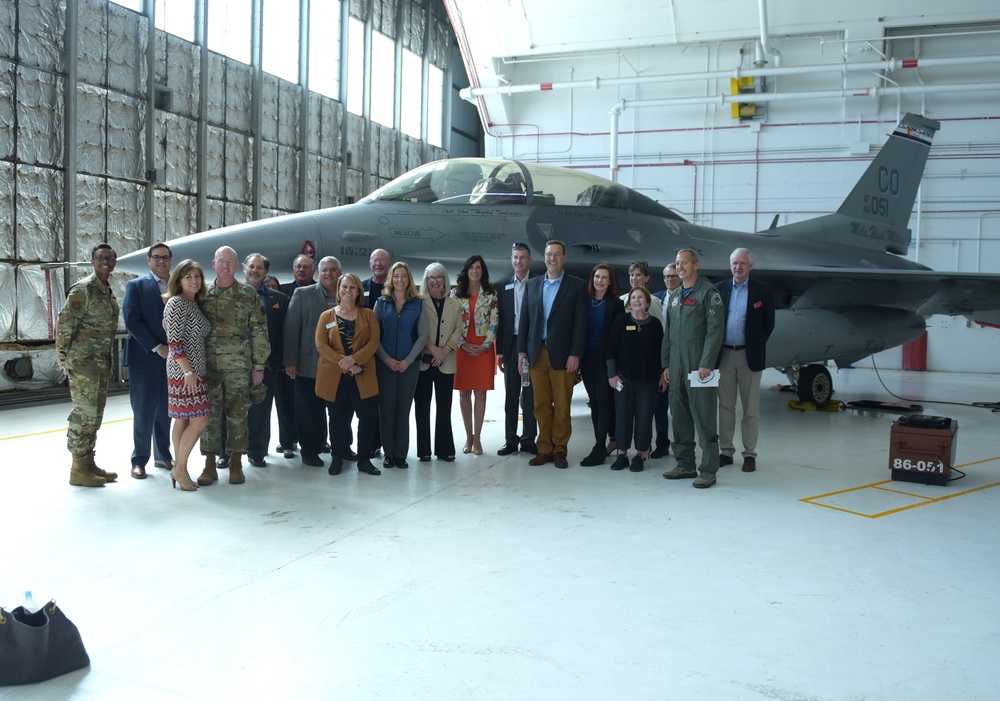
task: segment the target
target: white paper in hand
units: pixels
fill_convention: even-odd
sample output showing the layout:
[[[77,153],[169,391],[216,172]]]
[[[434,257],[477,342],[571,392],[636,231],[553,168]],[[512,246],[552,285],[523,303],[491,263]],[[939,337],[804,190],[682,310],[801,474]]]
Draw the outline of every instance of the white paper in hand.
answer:
[[[718,387],[719,383],[719,374],[718,370],[713,370],[703,380],[699,376],[699,372],[696,370],[689,372],[689,383],[692,388],[707,387]]]

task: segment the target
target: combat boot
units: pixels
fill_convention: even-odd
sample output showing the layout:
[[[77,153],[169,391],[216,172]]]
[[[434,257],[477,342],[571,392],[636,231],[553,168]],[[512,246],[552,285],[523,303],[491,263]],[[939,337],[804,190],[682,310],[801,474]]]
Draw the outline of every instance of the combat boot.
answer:
[[[88,487],[103,487],[106,481],[103,477],[93,473],[89,468],[86,455],[81,455],[73,454],[73,460],[69,482],[70,485]]]
[[[87,467],[93,474],[104,478],[106,483],[111,483],[116,481],[117,477],[117,473],[104,470],[97,466],[95,462],[95,452],[91,450],[86,453]]]
[[[205,456],[205,467],[201,474],[196,480],[198,485],[203,486],[209,486],[218,480],[218,474],[216,466],[216,457],[213,453]]]
[[[234,451],[231,455],[229,467],[229,484],[241,484],[245,483],[245,476],[243,472],[242,454]]]

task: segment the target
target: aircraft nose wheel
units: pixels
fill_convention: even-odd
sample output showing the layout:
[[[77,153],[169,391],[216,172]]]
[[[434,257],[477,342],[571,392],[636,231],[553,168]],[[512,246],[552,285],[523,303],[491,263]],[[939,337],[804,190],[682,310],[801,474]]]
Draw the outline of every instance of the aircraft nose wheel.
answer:
[[[798,399],[802,402],[809,402],[819,407],[825,407],[831,402],[833,392],[831,375],[823,365],[807,365],[800,370],[797,386]]]

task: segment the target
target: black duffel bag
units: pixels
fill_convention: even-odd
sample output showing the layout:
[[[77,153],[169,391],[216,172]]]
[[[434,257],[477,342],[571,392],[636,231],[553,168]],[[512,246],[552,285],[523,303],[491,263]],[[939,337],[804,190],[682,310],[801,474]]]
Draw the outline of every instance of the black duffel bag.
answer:
[[[57,606],[53,599],[36,612],[27,612],[22,605],[10,611],[0,608],[0,686],[21,685],[47,680],[90,665],[90,661],[77,628]]]

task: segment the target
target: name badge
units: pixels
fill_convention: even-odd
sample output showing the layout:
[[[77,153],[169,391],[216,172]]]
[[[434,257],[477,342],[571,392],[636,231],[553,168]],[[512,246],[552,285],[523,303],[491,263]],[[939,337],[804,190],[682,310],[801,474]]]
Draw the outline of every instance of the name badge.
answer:
[[[335,328],[337,326],[337,322],[336,321],[332,321],[332,322],[326,324],[325,327],[327,329]]]
[[[514,283],[509,283],[505,286],[505,290],[513,290],[515,287]]]
[[[634,331],[636,330],[636,326],[634,325],[626,325],[625,330],[628,331]]]
[[[683,304],[686,306],[695,306],[696,304],[696,300],[692,298],[688,298],[684,300]]]

